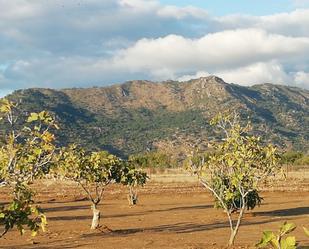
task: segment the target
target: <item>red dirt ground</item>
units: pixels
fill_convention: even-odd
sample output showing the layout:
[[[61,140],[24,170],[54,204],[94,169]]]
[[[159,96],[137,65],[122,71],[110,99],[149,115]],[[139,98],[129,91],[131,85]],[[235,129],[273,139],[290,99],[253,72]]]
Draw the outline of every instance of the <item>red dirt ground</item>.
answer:
[[[4,238],[0,239],[0,248],[7,249],[54,248],[65,249],[72,248],[137,249],[145,248],[178,249],[224,248],[228,238],[229,230],[225,213],[213,208],[212,197],[201,188],[196,185],[185,183],[156,184],[152,183],[140,191],[140,203],[135,207],[129,207],[126,197],[126,188],[112,186],[107,190],[104,201],[100,206],[102,213],[101,223],[108,227],[113,231],[90,231],[91,215],[90,204],[87,200],[83,200],[80,190],[71,185],[60,183],[50,183],[37,186],[39,203],[44,209],[48,218],[48,231],[30,239],[29,232],[21,236],[15,230],[8,233]],[[235,248],[251,248],[260,239],[263,229],[277,230],[279,225],[287,220],[295,223],[299,226],[294,233],[301,245],[309,245],[309,241],[302,232],[302,226],[309,226],[309,192],[305,191],[298,192],[278,191],[269,192],[263,191],[264,203],[252,212],[247,213],[241,227]],[[4,198],[5,194],[1,192],[0,199]]]

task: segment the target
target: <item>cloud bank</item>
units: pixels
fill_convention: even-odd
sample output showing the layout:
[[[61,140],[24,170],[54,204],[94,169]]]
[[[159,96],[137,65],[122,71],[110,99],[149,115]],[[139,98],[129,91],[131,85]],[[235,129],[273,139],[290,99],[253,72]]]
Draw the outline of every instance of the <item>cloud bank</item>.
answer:
[[[309,89],[309,9],[306,9],[306,1],[294,1],[295,7],[300,8],[288,13],[276,13],[266,16],[235,15],[215,16],[210,15],[207,10],[193,6],[181,7],[161,4],[155,0],[69,0],[65,1],[45,0],[40,1],[22,0],[0,0],[1,9],[5,10],[0,16],[0,96],[14,89],[33,87],[49,87],[53,88],[99,86],[134,79],[144,79],[157,80],[178,79],[183,80],[215,73],[226,81],[247,85],[268,82],[298,86]]]

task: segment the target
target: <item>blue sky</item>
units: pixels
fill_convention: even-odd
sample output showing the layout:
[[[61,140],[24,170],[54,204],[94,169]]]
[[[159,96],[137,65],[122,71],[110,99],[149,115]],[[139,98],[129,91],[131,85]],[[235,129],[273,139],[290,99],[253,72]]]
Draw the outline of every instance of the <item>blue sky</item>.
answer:
[[[245,85],[250,85],[268,82],[295,86],[309,89],[309,0],[232,0],[203,1],[155,0],[70,0],[62,1],[46,0],[42,1],[24,0],[0,0],[0,9],[4,10],[0,16],[0,97],[14,90],[33,87],[63,88],[78,87],[104,86],[129,80],[142,79],[157,81],[170,80],[185,80],[214,74],[229,82]]]
[[[217,15],[223,15],[239,13],[243,14],[254,15],[267,15],[280,12],[287,12],[291,11],[297,7],[305,7],[305,2],[302,3],[298,2],[298,5],[295,1],[285,0],[224,0],[193,0],[189,1],[177,0],[159,0],[163,4],[168,4],[182,6],[192,5],[207,9],[210,14]]]

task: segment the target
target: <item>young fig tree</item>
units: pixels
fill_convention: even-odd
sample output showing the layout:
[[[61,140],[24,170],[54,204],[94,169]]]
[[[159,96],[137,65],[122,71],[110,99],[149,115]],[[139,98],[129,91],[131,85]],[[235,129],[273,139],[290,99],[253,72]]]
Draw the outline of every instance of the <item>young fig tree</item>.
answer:
[[[13,199],[10,204],[0,206],[0,223],[4,225],[4,229],[0,237],[7,233],[11,229],[16,226],[21,233],[24,234],[24,227],[27,226],[31,231],[34,236],[41,226],[42,230],[46,224],[46,218],[38,207],[33,205],[33,192],[29,186],[35,179],[42,177],[47,173],[54,162],[54,156],[56,148],[54,143],[55,138],[51,130],[58,128],[53,117],[48,113],[44,111],[37,113],[31,113],[26,120],[19,120],[23,115],[18,107],[18,105],[6,99],[1,99],[0,104],[0,119],[5,130],[1,135],[0,146],[0,187],[7,187],[11,193]]]
[[[105,151],[95,152],[89,153],[74,145],[64,149],[62,153],[62,158],[60,161],[60,173],[66,178],[75,181],[84,191],[91,203],[91,208],[93,213],[93,217],[91,227],[91,231],[100,227],[100,211],[98,207],[103,197],[103,194],[106,186],[112,183],[120,182],[121,178],[121,171],[122,163],[116,156],[112,155]]]
[[[129,205],[132,206],[136,205],[138,201],[138,194],[137,190],[138,186],[144,186],[146,183],[148,178],[146,173],[136,168],[136,163],[134,160],[130,160],[126,162],[124,162],[124,166],[122,169],[121,178],[121,182],[122,184],[127,186],[128,188],[128,197]]]
[[[288,236],[288,234],[292,232],[296,229],[296,225],[292,223],[290,223],[284,222],[284,223],[280,228],[277,234],[271,231],[264,231],[262,237],[260,241],[256,246],[258,248],[263,248],[284,249],[295,249],[297,248],[297,244],[296,239],[294,236]]]
[[[244,214],[246,210],[255,208],[262,200],[259,194],[259,183],[274,173],[277,163],[276,149],[271,145],[263,145],[259,137],[249,135],[250,128],[249,124],[241,126],[238,114],[230,115],[232,114],[220,114],[211,120],[211,124],[220,128],[224,134],[224,138],[222,141],[213,143],[212,148],[212,154],[197,160],[193,153],[190,157],[196,159],[189,162],[189,168],[198,178],[200,182],[205,188],[211,192],[214,197],[216,207],[223,208],[228,218],[230,230],[230,237],[227,245],[233,245],[241,223]]]

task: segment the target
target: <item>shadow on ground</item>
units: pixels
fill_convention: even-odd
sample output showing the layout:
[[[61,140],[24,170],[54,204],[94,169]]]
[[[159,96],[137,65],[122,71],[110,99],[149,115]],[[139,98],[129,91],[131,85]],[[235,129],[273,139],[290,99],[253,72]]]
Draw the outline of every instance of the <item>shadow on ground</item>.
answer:
[[[293,216],[308,215],[309,213],[309,207],[298,207],[296,208],[280,209],[276,210],[260,212],[254,212],[254,215],[257,216],[275,216],[282,217]]]
[[[126,213],[122,214],[108,215],[103,215],[104,218],[117,218],[135,216],[145,215],[158,212],[182,211],[191,210],[212,208],[214,206],[210,205],[196,205],[192,206],[177,207],[173,208],[163,209],[150,210],[142,212]],[[91,212],[90,205],[81,205],[77,206],[66,206],[47,208],[44,209],[45,212],[54,212],[63,211],[80,210],[89,209],[89,212]],[[64,220],[79,220],[90,219],[93,217],[89,215],[75,216],[76,215],[72,216],[63,215],[65,216],[60,216],[48,217],[48,219],[53,221]]]
[[[217,223],[207,224],[185,223],[179,223],[163,225],[152,227],[136,228],[113,230],[109,232],[102,232],[87,234],[80,236],[84,238],[95,237],[110,237],[127,236],[138,233],[162,233],[160,232],[169,233],[176,233],[181,234],[192,233],[224,228],[229,228],[229,222],[215,222]],[[260,225],[278,221],[280,221],[280,218],[270,220],[266,220],[255,222],[243,221],[242,226]]]
[[[78,241],[78,243],[66,240],[54,240],[50,243],[45,243],[31,244],[14,246],[1,246],[1,249],[34,249],[32,248],[41,249],[53,249],[57,248],[66,249],[78,248],[88,246],[90,245],[86,243],[80,243],[80,241]]]

